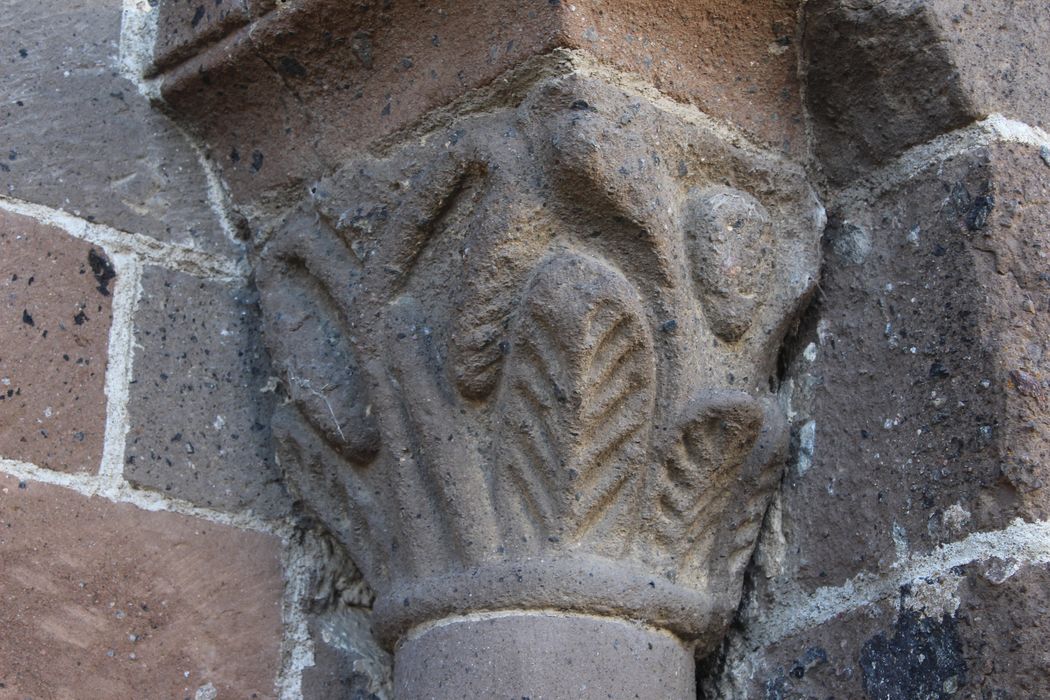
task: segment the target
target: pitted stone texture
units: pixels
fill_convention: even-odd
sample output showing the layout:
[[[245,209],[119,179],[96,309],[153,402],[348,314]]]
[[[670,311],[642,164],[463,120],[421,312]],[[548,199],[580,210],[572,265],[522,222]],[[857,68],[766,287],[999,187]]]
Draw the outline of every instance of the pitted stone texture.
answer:
[[[500,75],[554,49],[579,49],[600,62],[651,81],[674,98],[695,105],[716,118],[736,124],[757,141],[796,156],[805,152],[795,46],[796,1],[768,0],[758,3],[633,0],[561,2],[510,0],[481,3],[458,0],[440,5],[412,3],[360,3],[350,7],[340,0],[301,0],[285,3],[164,75],[163,92],[167,104],[204,133],[237,199],[246,203],[277,187],[291,187],[315,178],[377,141],[419,122],[426,114],[480,88],[491,89],[494,96],[478,101],[477,107],[506,101],[504,93],[559,68],[555,59],[528,68],[508,83]],[[163,17],[190,12],[183,0],[167,0],[162,9],[162,36],[170,24]]]
[[[701,661],[698,667],[699,684],[704,700],[736,700],[740,698],[760,698],[764,700],[786,700],[807,697],[880,700],[885,696],[869,696],[865,694],[863,672],[859,662],[859,650],[864,641],[891,630],[896,614],[893,598],[837,615],[833,620],[765,645],[732,632],[723,651]],[[898,700],[916,696],[889,696]]]
[[[552,77],[534,86],[518,105],[476,114],[378,155],[363,155],[309,188],[309,195],[262,234],[258,273],[267,339],[286,398],[274,419],[281,465],[307,505],[346,546],[376,595],[375,626],[388,647],[421,622],[479,610],[554,609],[638,619],[709,646],[720,636],[737,606],[744,567],[783,463],[786,427],[772,396],[780,342],[816,282],[823,211],[797,165],[729,138],[691,109],[583,72]]]
[[[193,50],[217,39],[236,28],[245,24],[251,19],[246,0],[172,0],[159,4],[156,39],[153,49],[156,66],[163,68],[191,56]]]
[[[1038,126],[1045,126],[1050,100],[1050,62],[1044,49],[1050,40],[1050,16],[1043,5],[1012,0],[994,0],[979,3],[951,0],[924,2],[909,0],[874,1],[818,0],[805,5],[805,49],[808,74],[806,94],[814,125],[815,152],[832,180],[843,182],[900,154],[905,149],[998,111]]]
[[[276,539],[173,514],[148,512],[57,487],[0,476],[0,627],[0,696],[16,698],[193,698],[198,689],[212,684],[220,697],[273,698],[275,678],[280,659],[282,577],[278,560],[279,544]]]
[[[811,628],[768,644],[745,636],[728,645],[726,658],[707,662],[701,668],[704,697],[726,700],[733,698],[795,698],[818,697],[890,699],[933,698],[1041,698],[1050,693],[1050,637],[1047,633],[1047,610],[1050,603],[1050,567],[1046,564],[1024,564],[1016,560],[991,558],[905,583],[898,591],[888,587],[883,598],[845,612]],[[748,614],[764,620],[766,629],[776,630],[776,615],[790,616],[794,610],[781,609],[773,611],[752,611]]]
[[[360,3],[349,6],[341,0],[309,0],[286,4],[245,29],[230,35],[221,45],[194,57],[164,76],[163,96],[182,118],[202,129],[236,198],[243,203],[272,188],[294,184],[314,178],[368,144],[415,121],[426,112],[492,80],[522,60],[555,47],[557,8],[552,3],[509,0],[481,3],[459,1],[440,6],[415,3]]]
[[[0,211],[0,358],[0,457],[66,472],[94,472],[99,468],[106,420],[105,380],[113,293],[119,280],[105,252],[60,230],[24,217]]]
[[[0,151],[0,193],[65,210],[87,220],[226,255],[239,255],[238,247],[228,240],[211,208],[205,175],[189,143],[166,117],[150,107],[135,85],[118,73],[118,50],[122,8],[120,0],[41,0],[37,2],[6,2],[0,17]]]
[[[795,0],[763,0],[756,2],[698,0],[585,0],[581,2],[561,2],[566,44],[595,55],[600,61],[644,78],[664,93],[694,105],[711,116],[738,126],[757,142],[794,157],[801,157],[806,149],[797,66],[798,61],[796,27],[799,2]]]
[[[223,510],[248,508],[265,517],[287,513],[288,500],[274,463],[269,424],[273,401],[272,386],[268,392],[269,364],[259,341],[256,299],[253,291],[237,284],[205,280],[157,268],[147,268],[142,278],[143,291],[135,321],[136,350],[128,410],[130,428],[127,439],[125,477],[135,486],[158,490],[168,496]]]
[[[976,3],[965,0],[938,0],[929,5],[944,29],[943,39],[947,44],[963,89],[975,106],[975,111],[981,115],[997,112],[1044,129],[1050,128],[1050,54],[1046,51],[1050,41],[1050,12],[1045,4],[1026,2],[1022,0],[986,0]]]
[[[959,633],[965,647],[970,679],[966,689],[980,697],[1003,698],[1038,698],[1050,696],[1050,615],[1050,564],[1026,564],[1007,558],[995,559],[966,567],[966,579],[959,591]]]
[[[612,618],[509,613],[504,616],[447,620],[410,636],[399,646],[395,659],[395,697],[455,700],[462,698],[543,698],[549,700],[595,700],[609,698],[690,698],[695,696],[694,661],[691,649],[670,634]]]
[[[801,337],[790,373],[792,409],[798,413],[799,458],[782,483],[784,556],[778,585],[794,579],[806,588],[840,584],[860,572],[884,572],[908,553],[922,553],[974,531],[1002,529],[1016,517],[1037,521],[1050,517],[1050,413],[1047,406],[1050,281],[1045,267],[1050,248],[1050,174],[1036,147],[998,144],[965,153],[931,166],[879,195],[856,192],[834,211],[828,233],[823,294]]]

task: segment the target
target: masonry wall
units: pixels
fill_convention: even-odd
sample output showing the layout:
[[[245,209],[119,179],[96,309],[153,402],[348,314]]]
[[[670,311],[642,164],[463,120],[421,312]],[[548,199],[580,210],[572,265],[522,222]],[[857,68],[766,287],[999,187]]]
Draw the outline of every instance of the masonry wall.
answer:
[[[1050,550],[1046,481],[1050,419],[1047,412],[1050,276],[1047,272],[1050,176],[1050,139],[1044,129],[1050,108],[1044,83],[1050,55],[1050,11],[1029,2],[852,3],[820,0],[804,4],[801,31],[814,176],[822,181],[830,221],[824,237],[825,262],[818,296],[785,352],[781,398],[795,425],[795,450],[753,561],[748,593],[723,652],[709,661],[705,691],[710,697],[1029,698],[1050,694],[1050,640],[1046,628]]]
[[[438,27],[448,20],[424,15],[397,42],[414,47],[358,64],[364,84],[385,85],[353,109],[322,94],[294,103],[293,117],[352,114],[354,130],[334,125],[319,153],[282,126],[269,133],[186,132],[161,109],[189,101],[180,80],[212,57],[194,58],[194,49],[267,13],[265,1],[200,16],[192,2],[156,7],[140,0],[4,0],[0,21],[0,626],[0,697],[386,697],[390,661],[370,637],[368,594],[339,550],[304,517],[282,482],[269,428],[277,388],[258,335],[257,301],[244,239],[257,208],[233,206],[228,195],[265,202],[267,185],[288,174],[312,178],[366,142],[418,122],[468,87],[484,85],[537,55],[567,47],[634,75],[805,165],[829,212],[821,289],[782,353],[779,394],[793,425],[794,451],[754,556],[737,622],[721,651],[699,663],[703,698],[1049,696],[1050,501],[1046,495],[1048,418],[1050,139],[1046,134],[1050,15],[1026,2],[767,2],[742,21],[726,3],[698,3],[680,36],[651,20],[646,35],[668,39],[654,54],[687,55],[691,36],[709,36],[696,73],[682,72],[671,61],[640,62],[601,36],[618,32],[613,10],[582,3],[561,35],[547,33],[535,7],[514,50],[499,31],[481,38],[502,49],[475,66]],[[290,79],[264,66],[247,83],[221,63],[207,67],[231,85],[284,92]],[[419,94],[411,66],[464,64]],[[232,91],[213,110],[266,112],[266,101],[244,102]],[[630,21],[641,27],[651,16],[631,5]]]
[[[0,22],[0,375],[0,697],[299,698],[303,669],[314,663],[305,608],[312,590],[306,562],[321,543],[303,538],[279,475],[268,433],[273,390],[258,338],[256,302],[245,257],[205,151],[150,104],[137,62],[151,10],[147,3],[83,0],[3,4]]]

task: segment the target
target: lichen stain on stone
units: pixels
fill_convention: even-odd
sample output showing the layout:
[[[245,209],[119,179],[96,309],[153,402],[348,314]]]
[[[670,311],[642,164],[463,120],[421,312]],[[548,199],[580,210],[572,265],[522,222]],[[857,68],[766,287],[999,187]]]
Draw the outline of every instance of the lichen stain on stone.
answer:
[[[903,610],[898,616],[894,626],[894,636],[889,640],[882,632],[868,640],[862,648],[859,659],[863,675],[863,684],[866,695],[874,700],[940,700],[950,697],[966,683],[967,666],[963,654],[955,617],[944,614],[940,619],[921,616],[917,611]]]

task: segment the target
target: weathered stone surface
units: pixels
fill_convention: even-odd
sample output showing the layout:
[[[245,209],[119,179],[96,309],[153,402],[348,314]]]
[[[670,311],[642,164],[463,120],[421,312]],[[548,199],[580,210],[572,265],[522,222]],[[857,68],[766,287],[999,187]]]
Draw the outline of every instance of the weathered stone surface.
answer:
[[[958,632],[965,650],[969,681],[964,689],[978,697],[1003,698],[1036,698],[1050,696],[1050,616],[1050,564],[1023,564],[1017,560],[993,560],[965,567],[966,578],[959,587]]]
[[[864,674],[859,661],[860,648],[865,641],[888,633],[892,639],[896,610],[893,599],[862,607],[804,631],[772,642],[758,643],[731,633],[726,648],[699,664],[700,686],[705,700],[735,700],[739,698],[760,698],[764,700],[794,700],[808,697],[882,700],[886,695],[869,696],[865,693]],[[925,696],[889,695],[893,700]]]
[[[1050,658],[1050,637],[1046,632],[1050,595],[1050,566],[994,558],[969,564],[906,583],[899,591],[888,590],[883,599],[859,607],[806,630],[754,648],[756,641],[745,636],[733,639],[723,658],[712,659],[703,667],[705,697],[723,699],[749,697],[784,699],[818,697],[889,699],[934,698],[1038,698],[1050,693],[1050,677],[1046,672]]]
[[[399,646],[395,661],[394,697],[451,700],[462,698],[577,698],[584,700],[614,698],[688,698],[695,694],[693,650],[668,633],[621,620],[547,614],[508,614],[478,619],[451,619],[412,634]]]
[[[550,608],[643,620],[709,646],[722,633],[737,605],[744,566],[782,464],[787,433],[772,397],[779,343],[815,282],[823,212],[796,165],[726,139],[695,113],[583,73],[544,80],[515,106],[476,115],[375,157],[360,157],[316,184],[298,207],[261,234],[259,277],[268,340],[287,399],[275,420],[281,464],[311,510],[344,542],[376,594],[375,623],[387,647],[421,622],[478,610]]]
[[[52,226],[46,226],[28,218],[0,211],[0,377],[0,457],[67,472],[94,472],[99,468],[106,420],[106,399],[104,391],[113,292],[119,279],[103,251]]]
[[[1045,5],[1014,0],[986,0],[976,3],[959,0],[939,0],[930,4],[943,30],[943,39],[949,46],[950,54],[962,88],[973,103],[976,112],[982,115],[998,112],[1044,129],[1050,126],[1050,56],[1047,51],[1050,40],[1050,13]]]
[[[761,0],[757,2],[710,0],[588,0],[561,3],[565,44],[595,55],[600,61],[639,76],[675,99],[694,104],[711,116],[738,126],[756,141],[798,158],[806,149],[797,66],[797,0]]]
[[[280,605],[282,583],[276,539],[173,514],[144,512],[131,506],[83,496],[62,488],[0,476],[0,626],[0,696],[16,698],[107,698],[112,697],[193,698],[199,689],[212,685],[218,697],[273,698],[281,635]]]
[[[156,39],[153,47],[155,64],[162,68],[184,59],[201,46],[218,39],[234,29],[247,23],[251,18],[246,0],[175,0],[159,4]]]
[[[601,62],[649,79],[670,95],[742,128],[757,140],[797,156],[804,151],[794,32],[796,1],[768,0],[760,3],[627,0],[612,2],[452,2],[441,5],[372,3],[349,6],[339,0],[303,0],[285,4],[165,74],[163,91],[166,102],[205,134],[237,198],[245,203],[269,189],[310,181],[371,144],[420,121],[424,115],[492,82],[512,68],[557,48],[579,49]],[[536,64],[500,87],[508,89],[559,67],[554,59]],[[190,10],[181,0],[169,0],[165,13],[182,14]]]
[[[288,502],[275,465],[269,427],[274,393],[265,391],[269,380],[269,362],[257,336],[258,315],[255,294],[238,284],[204,280],[158,268],[148,268],[143,274],[143,292],[135,322],[136,349],[128,409],[130,428],[127,439],[125,475],[133,485],[162,491],[165,495],[220,509],[249,508],[262,515],[276,516],[287,512]]]
[[[843,0],[818,0],[806,4],[804,48],[807,68],[807,101],[814,129],[814,150],[829,177],[841,182],[939,134],[973,121],[977,116],[956,71],[950,51],[930,3],[899,0],[854,3]]]
[[[118,0],[44,0],[28,3],[6,2],[0,21],[0,90],[0,193],[66,210],[88,220],[216,252],[236,254],[236,246],[227,239],[209,205],[205,177],[190,145],[165,116],[154,110],[131,82],[119,75],[117,65],[122,3]]]
[[[1050,101],[1050,90],[1046,86],[1050,65],[1044,48],[1050,41],[1050,17],[1042,5],[1004,0],[976,3],[960,0],[857,2],[842,0],[820,0],[805,4],[805,49],[808,78],[806,93],[814,127],[814,150],[831,179],[842,182],[901,153],[904,149],[998,111],[1040,126],[1045,125]]]
[[[922,552],[976,530],[999,530],[1016,517],[1045,520],[1050,514],[1047,467],[1050,450],[1050,415],[1047,411],[1050,280],[1045,272],[1050,243],[1049,177],[1036,147],[997,144],[953,157],[873,196],[860,191],[845,200],[831,218],[821,300],[799,342],[793,371],[791,403],[799,429],[799,460],[786,476],[783,488],[784,581],[794,579],[807,588],[841,583],[859,571],[885,571],[906,552]]]
[[[549,3],[525,3],[512,0],[484,3],[457,2],[442,6],[411,4],[361,4],[350,7],[340,0],[311,0],[289,4],[189,61],[165,77],[163,97],[185,119],[203,129],[235,194],[244,201],[265,190],[314,178],[366,144],[416,121],[426,112],[492,80],[518,62],[555,46],[557,8]]]

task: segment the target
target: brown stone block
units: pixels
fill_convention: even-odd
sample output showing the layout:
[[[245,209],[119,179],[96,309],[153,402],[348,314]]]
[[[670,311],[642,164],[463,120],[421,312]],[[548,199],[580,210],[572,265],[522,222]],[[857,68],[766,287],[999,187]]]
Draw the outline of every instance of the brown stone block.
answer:
[[[702,112],[740,127],[757,141],[793,156],[801,156],[806,150],[797,67],[796,32],[798,2],[791,0],[762,0],[754,3],[737,0],[617,0],[611,3],[598,0],[582,0],[574,3],[562,2],[565,41],[620,69],[639,75],[673,98],[695,104]]]
[[[142,278],[143,293],[135,323],[136,351],[128,407],[130,427],[127,439],[125,477],[135,486],[159,490],[169,496],[220,509],[250,508],[264,516],[280,516],[289,506],[274,460],[269,427],[274,395],[263,391],[269,379],[269,364],[258,338],[255,294],[239,285],[205,280],[157,268],[147,268]]]
[[[372,144],[419,122],[427,113],[493,81],[530,58],[561,48],[579,48],[605,63],[649,79],[678,100],[692,102],[715,117],[734,123],[757,139],[796,156],[804,151],[794,43],[794,3],[789,0],[760,2],[659,3],[631,0],[609,4],[502,0],[488,3],[454,2],[443,5],[367,4],[349,6],[338,0],[305,0],[285,5],[222,39],[165,76],[162,90],[167,104],[204,132],[237,198],[251,199],[270,189],[310,180]],[[532,81],[543,72],[535,69],[521,79]]]
[[[0,456],[66,472],[97,472],[102,452],[106,417],[105,377],[115,271],[101,249],[29,218],[0,212],[0,339]]]
[[[153,513],[95,498],[88,498],[62,488],[0,476],[0,624],[0,698],[192,698],[200,687],[213,686],[219,697],[272,698],[280,657],[282,576],[279,564],[279,542],[271,536],[247,532],[171,513]]]
[[[959,588],[959,634],[966,652],[970,682],[965,688],[977,697],[1000,698],[1050,698],[1050,637],[1050,564],[1026,564],[1013,560],[993,559],[966,567],[967,578]]]
[[[553,48],[558,31],[556,8],[548,3],[528,3],[509,0],[487,3],[454,2],[440,7],[430,5],[348,4],[335,0],[311,0],[285,5],[191,60],[164,79],[163,92],[167,104],[203,129],[235,194],[253,196],[270,188],[315,177],[354,150],[418,120],[422,114],[490,81],[526,57]]]
[[[1043,128],[1050,124],[1050,52],[1050,13],[1045,3],[1010,0],[985,0],[975,3],[958,0],[939,0],[929,4],[940,24],[963,89],[972,101],[978,114],[998,112]]]
[[[1050,435],[1047,395],[1050,282],[1045,270],[1050,240],[1049,171],[1034,147],[995,144],[950,158],[877,195],[858,194],[836,208],[828,233],[822,297],[799,344],[795,367],[793,406],[814,423],[799,432],[801,458],[786,474],[782,493],[788,569],[806,588],[839,584],[860,571],[885,571],[904,553],[924,552],[974,531],[1000,529],[1017,517],[1042,520],[1050,516],[1048,460]]]
[[[806,4],[805,51],[809,77],[806,94],[814,125],[815,151],[831,180],[843,182],[900,154],[903,150],[997,111],[1039,126],[1045,126],[1050,97],[1046,84],[1050,69],[1045,48],[1050,40],[1050,16],[1042,4],[998,0],[976,3],[959,0],[868,2],[820,0]]]
[[[0,160],[0,191],[5,195],[60,208],[88,220],[216,252],[236,254],[209,205],[207,182],[190,144],[167,118],[155,111],[132,83],[118,74],[117,67],[122,4],[119,0],[44,0],[9,4],[0,18]]]

